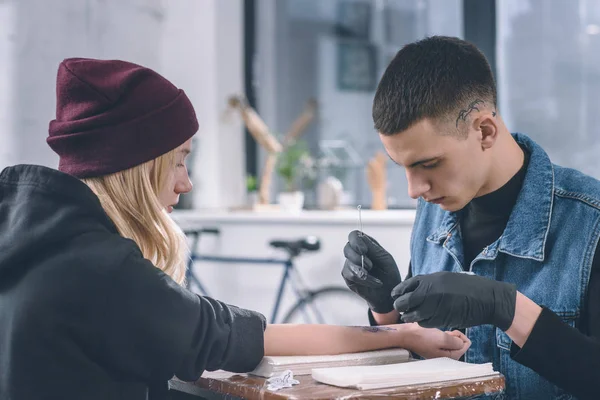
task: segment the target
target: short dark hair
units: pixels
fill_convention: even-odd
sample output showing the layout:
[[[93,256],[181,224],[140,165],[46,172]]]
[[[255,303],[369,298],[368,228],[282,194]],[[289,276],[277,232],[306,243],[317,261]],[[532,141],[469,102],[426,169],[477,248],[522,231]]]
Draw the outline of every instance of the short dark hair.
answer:
[[[383,135],[393,135],[401,132],[424,118],[438,119],[446,117],[461,108],[466,109],[475,102],[491,102],[495,108],[497,99],[495,81],[489,64],[482,52],[473,44],[454,37],[432,36],[404,46],[396,55],[387,68],[378,85],[374,99],[372,112],[375,129]]]

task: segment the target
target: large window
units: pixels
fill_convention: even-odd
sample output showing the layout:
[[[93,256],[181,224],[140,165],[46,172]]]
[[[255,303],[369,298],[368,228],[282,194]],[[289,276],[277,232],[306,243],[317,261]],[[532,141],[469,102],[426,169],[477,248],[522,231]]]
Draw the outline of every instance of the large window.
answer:
[[[463,0],[259,0],[255,2],[256,34],[256,51],[252,66],[254,70],[252,86],[256,97],[255,106],[273,132],[283,135],[311,98],[316,100],[318,110],[317,117],[302,136],[315,158],[324,157],[338,163],[318,170],[317,181],[305,181],[306,207],[316,207],[316,183],[328,176],[335,176],[341,181],[346,192],[345,201],[348,205],[362,204],[366,207],[372,202],[364,165],[383,148],[373,126],[371,114],[372,101],[377,83],[389,61],[403,45],[434,33],[463,37]],[[390,207],[411,207],[415,204],[408,196],[404,171],[388,161],[388,203]],[[281,190],[280,180],[273,191]]]
[[[576,168],[596,177],[600,177],[600,136],[597,131],[600,124],[600,111],[597,99],[600,92],[600,0],[549,1],[545,0],[498,0],[497,5],[497,64],[500,102],[500,112],[510,129],[527,134],[543,146],[555,163]]]

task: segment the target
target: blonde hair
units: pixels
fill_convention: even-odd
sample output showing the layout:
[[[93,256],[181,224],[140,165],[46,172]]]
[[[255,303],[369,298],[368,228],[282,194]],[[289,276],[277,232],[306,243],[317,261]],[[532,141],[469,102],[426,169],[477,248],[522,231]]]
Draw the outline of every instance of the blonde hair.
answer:
[[[183,286],[185,282],[187,251],[185,236],[179,227],[168,215],[158,196],[163,185],[167,183],[175,165],[175,156],[177,148],[153,160],[126,170],[105,176],[81,179],[97,195],[104,210],[116,226],[118,231],[122,236],[134,240],[139,247],[144,257],[152,262],[155,266],[163,271],[179,284]]]

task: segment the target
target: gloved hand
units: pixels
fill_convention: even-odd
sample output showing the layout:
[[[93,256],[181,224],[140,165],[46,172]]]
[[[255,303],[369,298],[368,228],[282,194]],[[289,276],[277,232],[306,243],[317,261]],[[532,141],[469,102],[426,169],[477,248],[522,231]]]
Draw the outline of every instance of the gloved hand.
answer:
[[[514,318],[516,301],[516,287],[508,283],[491,280],[480,276],[449,272],[439,272],[431,274],[415,276],[398,285],[392,292],[395,310],[405,314],[401,317],[404,322],[418,322],[421,326],[431,328],[464,328],[491,323],[504,331],[510,327]]]
[[[383,314],[393,310],[393,300],[391,294],[392,289],[398,285],[401,281],[399,270],[392,256],[373,238],[355,229],[349,234],[347,243],[344,248],[344,254],[346,258],[342,271],[342,275],[348,287],[354,292],[366,300],[372,311]],[[363,269],[360,255],[364,255],[364,269]]]

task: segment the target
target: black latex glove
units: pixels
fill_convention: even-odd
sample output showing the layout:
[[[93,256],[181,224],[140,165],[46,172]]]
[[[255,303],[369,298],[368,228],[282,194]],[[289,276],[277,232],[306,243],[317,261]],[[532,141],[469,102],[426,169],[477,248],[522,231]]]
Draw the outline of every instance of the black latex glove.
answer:
[[[431,328],[466,328],[479,325],[492,324],[505,331],[511,326],[514,317],[516,301],[516,289],[514,285],[464,273],[439,272],[431,274],[415,276],[398,285],[392,292],[392,296],[395,300],[393,308],[404,314],[401,319],[405,322],[418,322],[421,326]]]
[[[342,276],[350,289],[366,300],[372,311],[383,314],[394,310],[391,292],[401,281],[400,273],[393,257],[373,238],[355,229],[349,234],[347,243],[344,248],[344,254],[346,258],[342,272]],[[362,266],[361,255],[364,255],[364,270]]]

